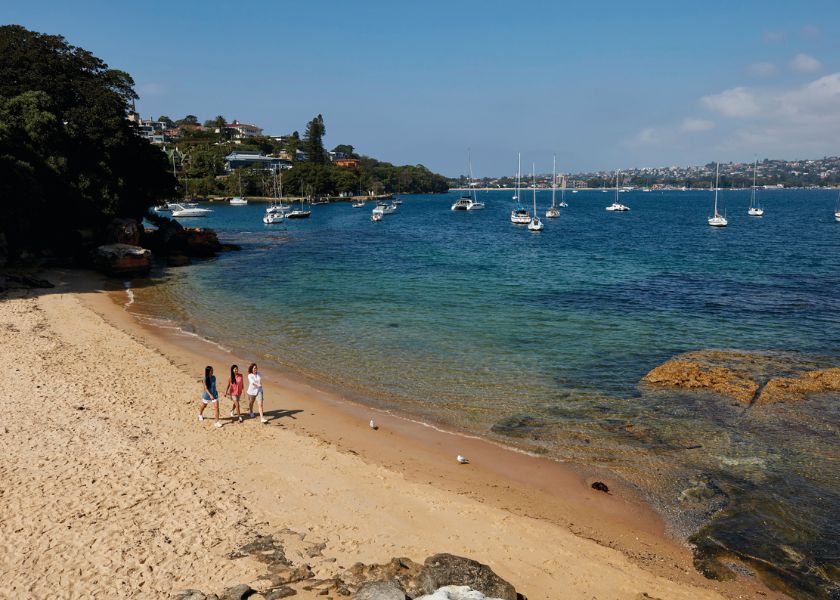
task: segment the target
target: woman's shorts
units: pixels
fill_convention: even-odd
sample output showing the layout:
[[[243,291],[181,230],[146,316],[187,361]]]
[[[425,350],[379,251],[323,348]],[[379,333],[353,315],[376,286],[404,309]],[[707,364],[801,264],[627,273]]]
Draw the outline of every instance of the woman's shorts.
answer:
[[[253,401],[256,400],[260,402],[263,402],[263,391],[261,390],[255,395],[248,394],[249,398],[249,400]]]
[[[212,398],[203,396],[202,395],[201,400],[204,404],[216,403],[218,402],[218,398]]]

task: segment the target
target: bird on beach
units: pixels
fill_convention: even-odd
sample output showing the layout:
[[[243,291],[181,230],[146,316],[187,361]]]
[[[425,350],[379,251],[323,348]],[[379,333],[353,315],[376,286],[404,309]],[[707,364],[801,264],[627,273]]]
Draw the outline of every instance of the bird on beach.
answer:
[[[371,429],[376,430],[378,429],[378,425],[376,423],[374,419],[371,419],[369,423],[369,425]]]
[[[469,464],[469,459],[466,457],[462,455],[457,455],[456,460],[461,464]]]

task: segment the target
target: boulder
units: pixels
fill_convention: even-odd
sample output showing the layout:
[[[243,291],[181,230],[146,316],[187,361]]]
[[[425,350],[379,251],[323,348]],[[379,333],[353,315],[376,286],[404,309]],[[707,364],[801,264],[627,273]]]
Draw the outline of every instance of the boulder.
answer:
[[[478,591],[472,589],[467,586],[446,586],[437,590],[432,594],[416,598],[415,600],[501,600],[499,599],[491,598]]]
[[[151,266],[152,252],[139,246],[117,243],[97,247],[94,253],[94,263],[97,269],[110,275],[119,275],[148,272]]]
[[[751,403],[759,387],[758,383],[747,376],[743,371],[721,366],[713,366],[707,363],[694,360],[678,359],[673,359],[655,368],[645,375],[642,380],[646,383],[692,389],[702,389],[716,392],[731,397],[742,403],[747,405]]]
[[[395,582],[386,581],[365,582],[352,597],[352,600],[406,600],[406,594]]]
[[[206,600],[206,595],[199,590],[191,589],[186,589],[175,592],[170,595],[170,600]]]
[[[136,246],[140,244],[140,237],[141,231],[138,223],[135,219],[123,218],[115,218],[106,226],[105,239],[108,243],[116,243],[132,245]]]
[[[758,404],[768,404],[780,402],[802,401],[807,394],[818,393],[836,392],[840,391],[840,368],[831,368],[820,370],[808,371],[792,377],[776,377],[769,380],[762,390],[756,402]]]
[[[251,587],[246,584],[240,584],[235,586],[225,589],[220,598],[220,600],[244,600],[256,592]]]
[[[352,588],[361,586],[364,582],[379,581],[395,581],[405,590],[411,590],[414,581],[420,573],[423,566],[405,557],[399,558],[392,558],[390,562],[382,565],[365,565],[361,563],[357,563],[350,567],[342,576],[343,581]]]
[[[279,600],[296,595],[297,591],[290,587],[286,586],[282,586],[266,593],[265,596],[266,600]]]
[[[474,560],[449,554],[443,553],[427,557],[421,572],[414,583],[414,588],[418,593],[412,595],[432,594],[440,588],[453,585],[458,586],[467,586],[473,590],[478,591],[489,597],[504,600],[517,600],[518,596],[514,586],[495,574],[490,567]]]

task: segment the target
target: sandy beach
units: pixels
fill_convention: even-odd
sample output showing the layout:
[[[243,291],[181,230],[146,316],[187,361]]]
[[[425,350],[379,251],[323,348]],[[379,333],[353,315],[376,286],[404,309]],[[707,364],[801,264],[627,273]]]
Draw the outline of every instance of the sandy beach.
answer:
[[[694,570],[689,547],[669,539],[658,516],[621,484],[599,475],[610,487],[609,495],[591,489],[592,477],[552,461],[523,455],[480,440],[442,431],[349,402],[338,395],[263,367],[268,425],[251,418],[240,424],[226,417],[221,430],[197,419],[200,375],[205,364],[214,364],[222,388],[230,362],[245,367],[251,357],[233,356],[203,340],[143,327],[123,308],[125,292],[103,292],[96,276],[50,273],[55,289],[12,293],[0,299],[1,358],[9,373],[0,380],[0,449],[4,456],[0,469],[0,598],[166,598],[183,587],[215,592],[242,582],[259,590],[265,566],[253,557],[229,558],[230,554],[259,535],[275,535],[293,563],[309,565],[316,578],[329,579],[357,562],[384,563],[401,555],[420,562],[434,553],[448,552],[484,562],[529,598],[670,599],[781,597],[747,577],[725,583],[707,580]],[[317,591],[297,586],[298,598],[316,597]],[[458,465],[456,454],[468,455],[472,464]],[[376,432],[367,427],[372,416],[380,426]],[[222,416],[227,417],[230,404],[222,402]]]

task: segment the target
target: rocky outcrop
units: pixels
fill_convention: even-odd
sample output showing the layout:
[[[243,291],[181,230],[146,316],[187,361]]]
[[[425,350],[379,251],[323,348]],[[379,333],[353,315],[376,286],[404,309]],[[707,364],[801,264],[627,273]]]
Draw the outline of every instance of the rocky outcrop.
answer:
[[[642,381],[648,383],[690,389],[702,389],[717,392],[735,399],[744,404],[751,404],[760,385],[751,379],[742,371],[692,360],[681,359],[671,360],[655,368],[645,375]]]
[[[140,245],[141,228],[136,219],[120,218],[115,218],[107,225],[105,233],[105,241],[112,243],[126,244],[135,246]]]
[[[254,581],[229,588],[217,596],[192,589],[176,592],[170,597],[174,600],[276,600],[300,594],[304,597],[323,596],[330,598],[348,598],[358,600],[526,600],[512,585],[494,573],[489,566],[467,558],[448,554],[437,554],[428,558],[422,565],[407,558],[393,558],[388,563],[369,565],[358,563],[339,574],[326,578],[317,578],[308,564],[294,564],[287,558],[283,543],[290,543],[298,557],[322,558],[315,568],[322,574],[336,559],[320,556],[325,544],[305,541],[306,536],[290,530],[283,530],[272,536],[257,536],[253,541],[230,553],[228,559],[233,560],[248,556],[265,564],[268,572]]]
[[[466,586],[487,596],[504,600],[515,600],[519,597],[513,585],[503,579],[494,573],[490,567],[471,559],[444,553],[434,555],[426,559],[423,567],[415,582],[415,588],[424,594],[432,594],[440,588],[451,585]]]
[[[792,377],[776,377],[769,380],[764,387],[756,401],[757,404],[768,404],[780,402],[792,402],[801,401],[807,394],[834,392],[840,392],[840,368],[831,368],[820,370],[808,371]]]
[[[157,255],[185,257],[174,260],[172,264],[188,264],[183,258],[207,258],[212,257],[223,251],[241,249],[237,246],[221,244],[215,230],[204,228],[186,228],[176,221],[158,216],[153,218],[156,228],[143,231],[141,237],[143,245],[153,250]]]
[[[721,350],[703,350],[679,355],[652,370],[641,381],[645,383],[660,386],[712,391],[732,398],[746,405],[802,401],[808,394],[836,392],[840,390],[840,368],[815,368],[823,365],[816,361],[795,353],[769,352],[748,352]]]
[[[93,260],[97,269],[110,275],[122,275],[148,272],[151,266],[152,252],[138,246],[118,243],[100,246],[95,249]]]

